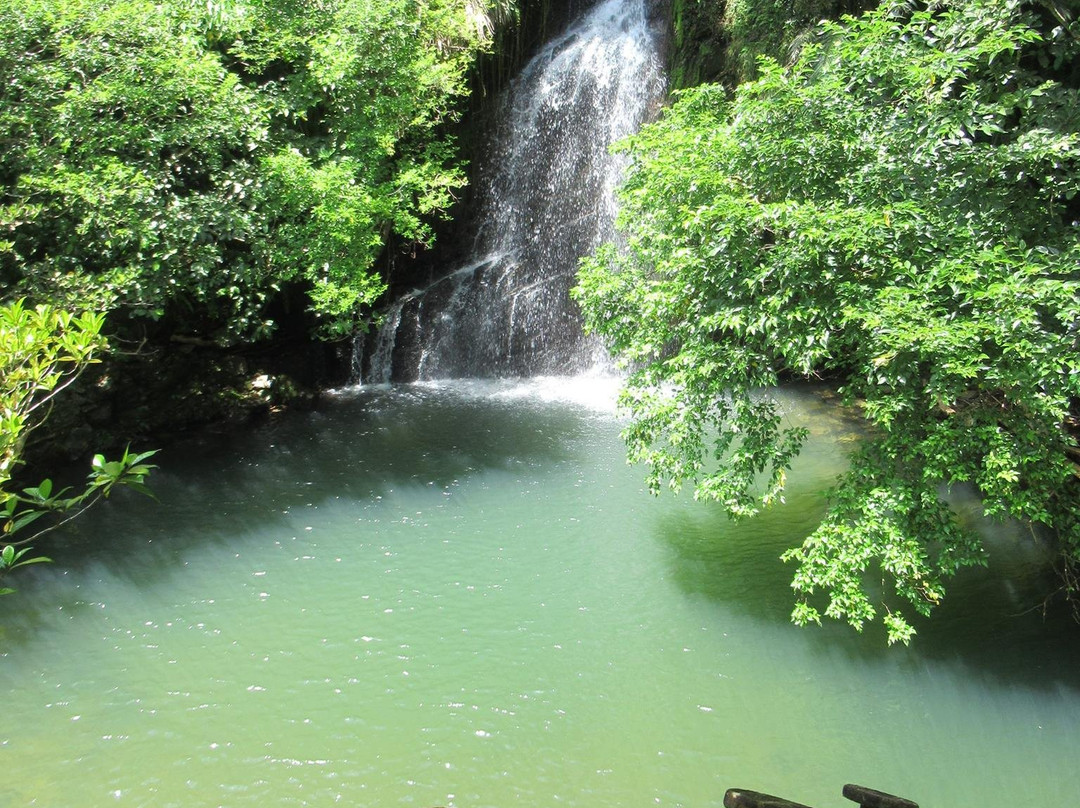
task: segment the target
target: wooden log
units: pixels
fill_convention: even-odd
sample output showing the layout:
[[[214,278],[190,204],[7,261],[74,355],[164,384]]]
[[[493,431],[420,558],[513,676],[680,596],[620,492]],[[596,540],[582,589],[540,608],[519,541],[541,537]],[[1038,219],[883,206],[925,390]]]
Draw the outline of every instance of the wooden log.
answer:
[[[728,789],[725,794],[723,804],[727,808],[809,808],[808,806],[775,796],[745,789]]]
[[[848,784],[843,787],[843,796],[848,799],[860,804],[861,808],[919,808],[918,803],[896,796],[854,784]]]

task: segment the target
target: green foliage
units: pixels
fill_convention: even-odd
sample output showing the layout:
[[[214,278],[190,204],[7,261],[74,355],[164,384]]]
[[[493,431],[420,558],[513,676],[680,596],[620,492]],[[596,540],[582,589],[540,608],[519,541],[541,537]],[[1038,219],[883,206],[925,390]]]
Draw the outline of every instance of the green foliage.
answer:
[[[20,300],[0,306],[0,487],[9,480],[21,455],[26,437],[35,424],[35,420],[62,390],[71,384],[83,367],[95,360],[94,354],[104,346],[100,334],[104,317],[89,311],[78,315],[41,305],[30,309]]]
[[[19,567],[37,563],[46,563],[52,560],[44,556],[37,556],[29,558],[24,558],[32,548],[23,548],[18,550],[10,545],[6,545],[0,552],[0,575]],[[12,594],[15,590],[9,587],[0,587],[0,595]]]
[[[384,288],[373,264],[390,235],[418,244],[431,241],[431,222],[443,214],[464,177],[441,127],[456,116],[454,101],[465,92],[465,71],[487,42],[483,5],[461,0],[329,0],[322,2],[251,0],[10,0],[0,11],[0,242],[0,278],[6,293],[76,307],[118,310],[114,329],[129,321],[166,323],[168,329],[225,342],[262,337],[271,329],[267,306],[289,283],[310,291],[311,309],[329,333],[350,329],[360,307],[371,304]]]
[[[95,361],[94,354],[104,347],[100,334],[104,316],[89,312],[76,315],[42,305],[30,309],[21,301],[0,305],[0,530],[6,543],[0,551],[0,576],[14,568],[49,560],[43,557],[25,558],[28,547],[17,551],[15,547],[33,541],[107,496],[119,485],[149,494],[144,481],[154,466],[144,463],[154,452],[133,454],[126,450],[119,460],[107,462],[101,454],[94,457],[84,490],[74,494],[69,487],[55,492],[50,478],[17,492],[11,488],[12,475],[21,461],[27,435],[41,422],[55,397],[71,384],[85,366]],[[69,514],[66,518],[23,538],[22,532],[47,514]],[[0,594],[13,591],[5,587]]]
[[[913,631],[902,606],[927,615],[944,594],[944,580],[963,566],[986,563],[980,539],[960,528],[940,495],[951,485],[975,485],[990,516],[1021,518],[1056,532],[1068,561],[1080,563],[1080,516],[1073,439],[1063,426],[1080,391],[1078,268],[1080,264],[1080,99],[1067,71],[1080,54],[1077,24],[1014,0],[935,3],[930,11],[894,2],[858,19],[825,24],[788,71],[765,59],[759,80],[740,87],[733,101],[710,85],[682,94],[663,119],[622,145],[633,161],[621,195],[625,249],[605,248],[583,264],[578,290],[590,328],[605,336],[632,372],[622,399],[634,418],[626,433],[631,459],[648,463],[650,486],[694,484],[696,496],[720,502],[736,517],[778,498],[789,463],[805,435],[787,427],[766,390],[784,378],[825,374],[841,378],[846,402],[860,406],[873,431],[834,490],[822,526],[784,558],[797,562],[795,622],[816,622],[822,613],[859,627],[881,615],[891,641],[908,641]],[[892,581],[894,594],[871,595],[870,583]]]
[[[74,511],[74,516],[69,515],[64,522],[76,516],[101,499],[106,498],[118,486],[130,488],[148,496],[154,496],[146,484],[146,479],[156,466],[144,462],[155,454],[157,450],[133,454],[127,448],[118,460],[108,461],[100,453],[93,457],[85,487],[73,495],[70,487],[54,491],[52,479],[45,479],[37,486],[24,488],[19,492],[1,491],[0,522],[2,531],[9,541],[18,533],[47,514],[68,514]],[[55,523],[27,538],[20,537],[14,544],[23,545],[56,528]]]

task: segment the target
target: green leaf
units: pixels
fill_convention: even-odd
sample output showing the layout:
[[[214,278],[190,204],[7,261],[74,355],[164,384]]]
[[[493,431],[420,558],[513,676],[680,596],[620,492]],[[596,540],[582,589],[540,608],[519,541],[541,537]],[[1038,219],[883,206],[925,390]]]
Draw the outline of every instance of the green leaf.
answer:
[[[38,510],[31,510],[29,511],[24,511],[15,518],[5,524],[4,532],[10,534],[16,533],[35,521],[45,515],[46,511]]]

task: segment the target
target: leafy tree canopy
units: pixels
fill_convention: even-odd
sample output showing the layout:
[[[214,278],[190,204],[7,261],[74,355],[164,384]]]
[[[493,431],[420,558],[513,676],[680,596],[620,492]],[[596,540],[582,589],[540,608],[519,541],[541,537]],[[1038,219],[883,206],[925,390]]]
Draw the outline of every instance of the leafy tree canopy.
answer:
[[[0,14],[0,281],[5,296],[118,310],[118,318],[168,321],[175,330],[225,342],[262,336],[269,329],[265,305],[288,283],[306,288],[312,310],[331,334],[351,328],[358,308],[371,303],[385,287],[372,266],[390,234],[413,243],[431,240],[431,221],[450,205],[452,190],[464,181],[451,140],[439,134],[465,87],[466,69],[487,40],[483,4],[460,0],[9,0]]]
[[[795,621],[802,624],[828,615],[857,627],[880,617],[892,642],[911,638],[907,609],[927,615],[944,594],[944,580],[965,565],[986,563],[979,537],[959,528],[941,494],[951,485],[972,484],[990,516],[1019,518],[1057,533],[1067,561],[1080,563],[1080,513],[1073,441],[1065,426],[1080,390],[1080,237],[1080,100],[1077,89],[1080,28],[1059,5],[1003,0],[949,0],[925,5],[889,1],[870,14],[823,25],[789,70],[763,60],[759,78],[728,97],[716,86],[684,92],[663,118],[620,146],[632,161],[621,193],[623,246],[606,246],[583,264],[577,291],[591,329],[603,335],[632,371],[622,398],[633,419],[626,432],[631,460],[647,462],[652,489],[693,483],[696,496],[721,503],[733,517],[748,515],[781,496],[786,472],[806,433],[787,427],[766,389],[789,377],[839,376],[846,401],[860,406],[873,431],[834,490],[822,525],[784,557],[797,563]],[[896,594],[871,594],[874,581],[891,581]]]

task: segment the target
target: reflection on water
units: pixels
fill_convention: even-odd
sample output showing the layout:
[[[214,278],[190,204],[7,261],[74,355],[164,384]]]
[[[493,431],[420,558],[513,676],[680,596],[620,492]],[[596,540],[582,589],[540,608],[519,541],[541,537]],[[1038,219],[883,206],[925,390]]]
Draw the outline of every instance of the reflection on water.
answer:
[[[823,508],[821,493],[840,470],[853,427],[819,394],[783,393],[791,422],[809,423],[815,436],[793,473],[786,504],[736,526],[688,497],[654,499],[642,490],[642,471],[625,466],[610,381],[595,379],[412,386],[342,392],[318,413],[290,417],[253,433],[211,439],[165,456],[155,485],[161,503],[124,496],[81,524],[65,545],[49,549],[62,562],[19,578],[19,595],[0,600],[4,713],[0,742],[8,775],[0,786],[0,804],[57,806],[434,805],[716,806],[730,785],[772,791],[821,807],[842,804],[840,786],[852,780],[912,797],[926,806],[1006,805],[1020,794],[1035,805],[1077,805],[1080,785],[1073,771],[1080,692],[1076,629],[1032,611],[1044,586],[1045,554],[1022,534],[999,528],[992,537],[996,569],[967,571],[911,649],[886,649],[879,629],[861,637],[836,624],[801,631],[788,624],[790,573],[777,556],[812,530]]]

